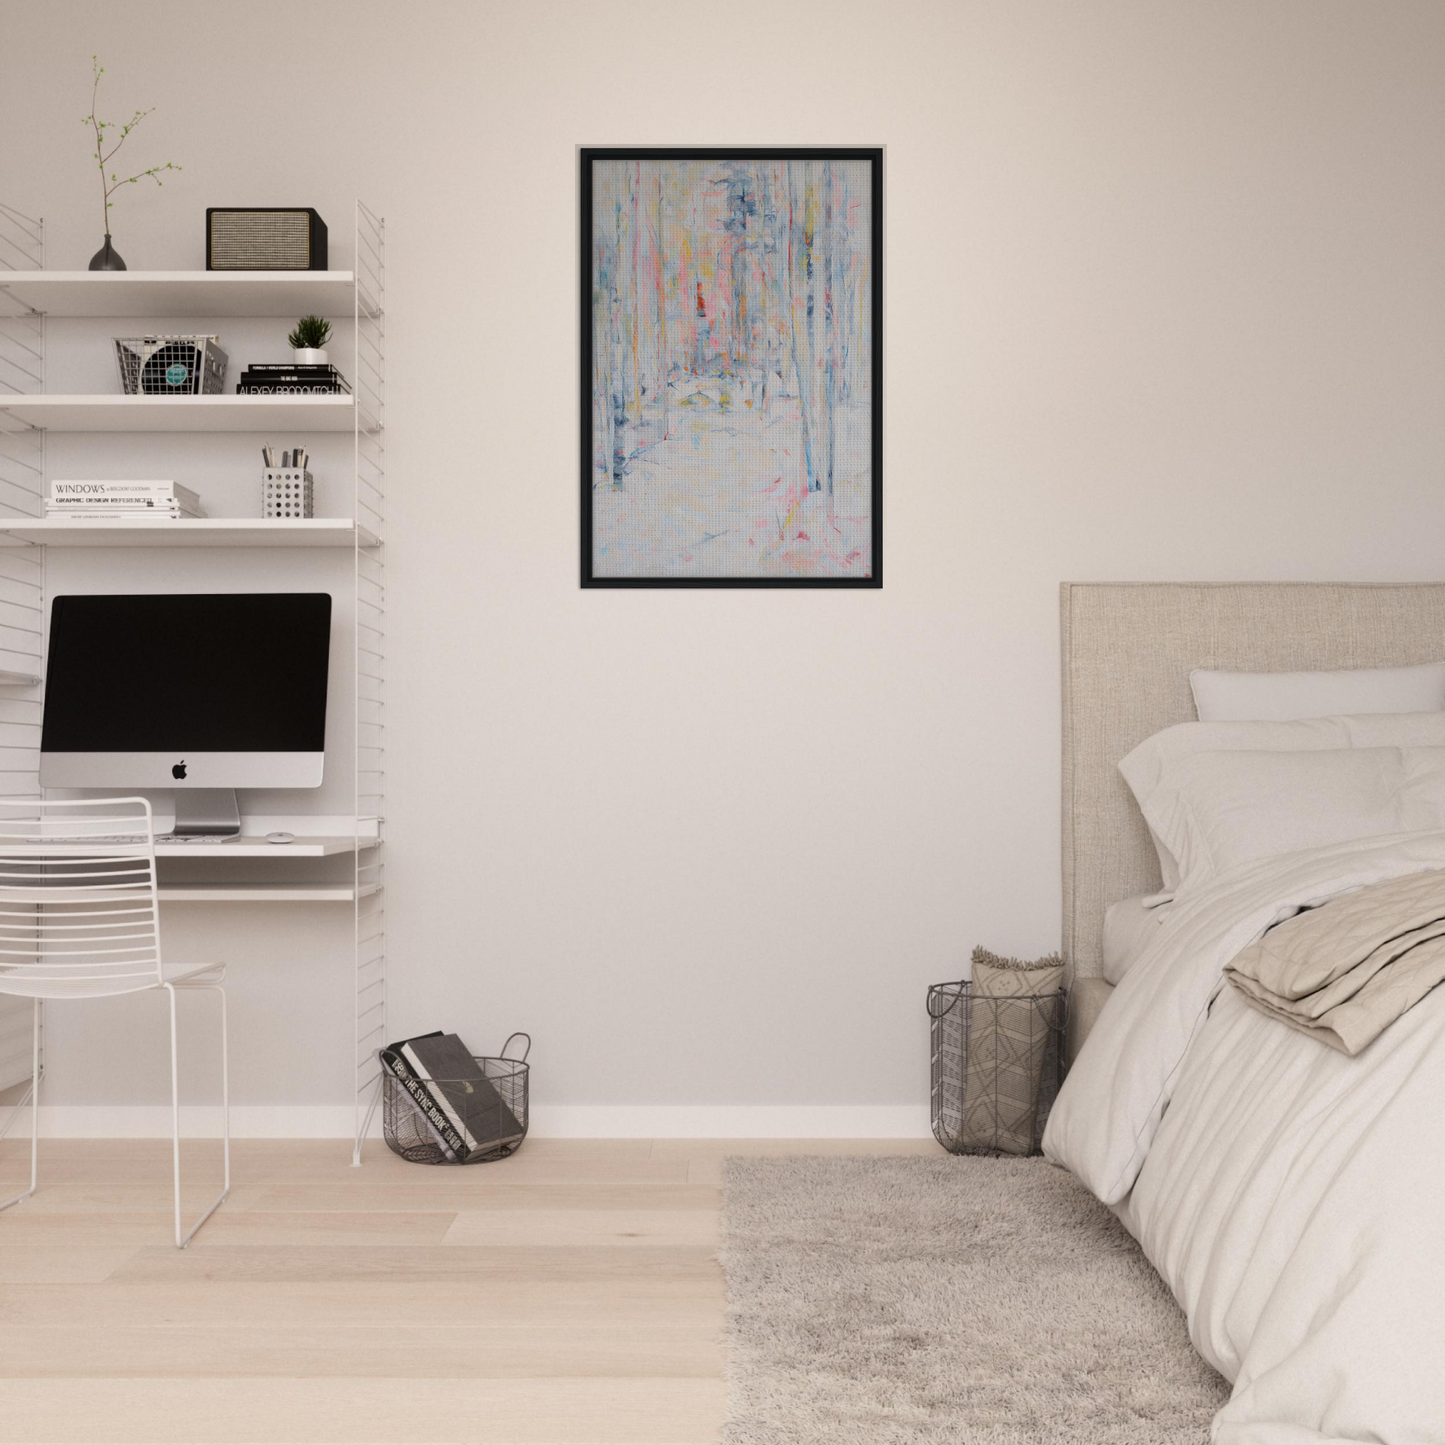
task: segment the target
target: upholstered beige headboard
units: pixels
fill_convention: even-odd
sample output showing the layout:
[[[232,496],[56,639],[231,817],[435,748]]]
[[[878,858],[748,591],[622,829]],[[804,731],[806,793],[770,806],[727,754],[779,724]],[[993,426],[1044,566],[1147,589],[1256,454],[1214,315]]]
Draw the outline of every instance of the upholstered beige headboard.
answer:
[[[1095,977],[1101,972],[1103,913],[1112,901],[1158,888],[1161,878],[1148,830],[1115,765],[1140,741],[1167,726],[1196,717],[1187,675],[1197,667],[1252,671],[1398,666],[1445,659],[1445,584],[1221,583],[1063,583],[1061,590],[1063,738],[1063,949],[1077,977]]]

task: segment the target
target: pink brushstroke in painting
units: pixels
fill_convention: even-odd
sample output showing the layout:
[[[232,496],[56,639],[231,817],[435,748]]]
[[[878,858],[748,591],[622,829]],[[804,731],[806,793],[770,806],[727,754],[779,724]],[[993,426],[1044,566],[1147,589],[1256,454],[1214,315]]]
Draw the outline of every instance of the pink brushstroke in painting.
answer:
[[[593,570],[596,577],[868,577],[872,573],[870,168],[867,161],[642,161],[595,161],[593,179]]]

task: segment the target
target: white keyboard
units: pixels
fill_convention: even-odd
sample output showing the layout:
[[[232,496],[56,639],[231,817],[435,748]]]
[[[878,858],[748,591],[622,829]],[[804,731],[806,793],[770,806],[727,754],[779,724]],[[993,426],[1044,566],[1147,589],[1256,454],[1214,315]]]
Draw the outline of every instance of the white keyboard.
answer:
[[[137,834],[107,835],[94,835],[86,834],[68,837],[62,840],[50,837],[38,838],[33,837],[21,841],[36,843],[63,841],[68,844],[92,843],[109,845],[132,843],[139,843],[144,840]],[[221,843],[239,840],[240,835],[155,835],[156,844],[198,844]]]

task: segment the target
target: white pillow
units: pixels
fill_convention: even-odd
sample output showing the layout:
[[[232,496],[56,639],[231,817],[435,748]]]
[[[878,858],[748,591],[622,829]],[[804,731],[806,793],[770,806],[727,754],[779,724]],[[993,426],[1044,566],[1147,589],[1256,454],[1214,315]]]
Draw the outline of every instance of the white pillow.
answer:
[[[1150,800],[1149,824],[1171,851],[1181,871],[1176,896],[1196,891],[1223,873],[1250,862],[1315,847],[1390,834],[1445,829],[1445,747],[1387,747],[1298,751],[1195,752],[1169,768]]]
[[[1406,667],[1312,672],[1259,673],[1195,670],[1189,674],[1198,717],[1202,721],[1275,721],[1319,718],[1342,714],[1405,713],[1445,710],[1445,662]]]
[[[1352,748],[1445,746],[1445,711],[1398,714],[1373,714],[1307,719],[1283,722],[1189,722],[1168,727],[1140,744],[1117,765],[1151,827],[1166,896],[1178,886],[1180,875],[1178,863],[1150,820],[1156,810],[1153,800],[1168,770],[1195,753],[1230,751],[1297,751]]]

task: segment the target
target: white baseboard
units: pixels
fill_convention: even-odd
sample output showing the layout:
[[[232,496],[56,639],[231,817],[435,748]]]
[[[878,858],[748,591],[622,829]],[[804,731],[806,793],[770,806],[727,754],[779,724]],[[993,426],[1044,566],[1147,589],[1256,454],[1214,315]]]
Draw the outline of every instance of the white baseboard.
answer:
[[[928,1105],[854,1106],[618,1106],[542,1105],[533,1110],[532,1131],[537,1137],[576,1138],[925,1138],[931,1136]]]
[[[537,1105],[532,1110],[531,1135],[543,1138],[925,1138],[930,1134],[927,1105],[865,1106],[642,1106]],[[41,1133],[50,1138],[169,1138],[172,1117],[167,1106],[41,1106]],[[351,1138],[354,1132],[354,1112],[346,1105],[285,1106],[234,1105],[230,1116],[234,1138]],[[219,1110],[211,1105],[182,1107],[182,1133],[189,1137],[212,1137],[219,1133]],[[23,1136],[30,1129],[27,1110],[13,1121],[9,1137]],[[379,1135],[379,1119],[373,1119],[372,1135]],[[1,1126],[9,1110],[0,1110]]]

